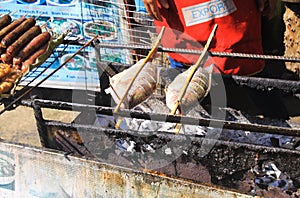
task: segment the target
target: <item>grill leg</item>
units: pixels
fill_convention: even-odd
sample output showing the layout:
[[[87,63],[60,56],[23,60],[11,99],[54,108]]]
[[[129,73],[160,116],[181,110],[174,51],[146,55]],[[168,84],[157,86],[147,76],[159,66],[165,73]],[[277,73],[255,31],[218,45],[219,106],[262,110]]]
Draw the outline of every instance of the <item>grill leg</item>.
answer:
[[[42,111],[40,106],[35,104],[34,99],[37,96],[33,96],[32,98],[33,100],[33,104],[32,106],[34,111],[35,121],[36,119],[36,124],[40,139],[42,147],[46,147],[47,143],[48,136],[47,135],[47,128],[45,124],[45,121],[43,117]]]

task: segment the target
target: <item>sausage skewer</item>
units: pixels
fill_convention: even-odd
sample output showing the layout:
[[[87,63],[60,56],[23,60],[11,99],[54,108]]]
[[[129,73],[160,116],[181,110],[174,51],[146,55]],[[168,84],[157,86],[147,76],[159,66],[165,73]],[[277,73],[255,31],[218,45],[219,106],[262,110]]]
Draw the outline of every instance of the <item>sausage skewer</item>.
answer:
[[[15,20],[8,25],[2,29],[0,31],[0,39],[1,39],[9,33],[23,22],[27,19],[25,17],[21,17],[21,18]]]
[[[6,51],[6,54],[12,57],[13,57],[17,54],[19,50],[32,40],[34,38],[38,35],[41,34],[42,30],[41,30],[40,26],[36,25],[32,27],[18,38],[18,39],[9,46]]]
[[[19,37],[28,30],[35,25],[36,21],[34,18],[30,17],[24,21],[17,27],[9,33],[2,39],[0,45],[2,46],[0,47],[6,48],[10,45]]]
[[[39,57],[47,51],[48,47],[48,43],[46,43],[42,46],[35,52],[25,60],[22,64],[21,70],[24,74],[28,72],[30,69],[30,65],[35,63],[37,58]]]
[[[26,59],[26,58],[32,54],[39,48],[49,41],[51,37],[51,34],[48,32],[43,32],[34,38],[18,53],[13,59],[13,65],[20,65],[22,61]]]
[[[5,27],[11,23],[12,19],[10,15],[8,14],[3,15],[0,19],[0,29],[4,28]]]

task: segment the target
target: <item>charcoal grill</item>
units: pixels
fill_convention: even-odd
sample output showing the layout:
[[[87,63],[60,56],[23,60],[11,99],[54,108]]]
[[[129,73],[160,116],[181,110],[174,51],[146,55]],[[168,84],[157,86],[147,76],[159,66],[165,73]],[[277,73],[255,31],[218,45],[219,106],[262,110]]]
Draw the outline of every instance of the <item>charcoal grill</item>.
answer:
[[[86,124],[79,122],[67,123],[51,120],[44,120],[41,108],[47,108],[67,110],[75,110],[85,112],[85,117],[87,112],[95,112],[99,115],[105,115],[109,116],[113,115],[114,108],[94,105],[69,103],[58,101],[38,99],[22,100],[22,104],[33,108],[41,141],[43,146],[49,148],[64,151],[66,156],[71,155],[79,156],[84,158],[96,160],[103,162],[135,169],[140,169],[149,172],[153,171],[177,178],[187,179],[197,183],[210,183],[249,194],[267,196],[270,191],[279,197],[288,194],[294,194],[299,185],[300,177],[298,169],[300,162],[299,157],[300,153],[298,149],[278,146],[274,141],[272,146],[260,145],[254,142],[248,143],[239,142],[234,140],[229,141],[213,139],[215,137],[205,137],[197,135],[176,134],[168,132],[123,130],[119,130],[101,127],[90,124]],[[243,123],[236,121],[232,122],[228,121],[204,119],[178,116],[167,116],[160,114],[147,113],[134,110],[122,110],[117,114],[123,117],[128,116],[132,118],[157,120],[158,121],[164,120],[167,122],[183,122],[184,124],[197,123],[202,126],[208,126],[210,122],[216,122],[215,126],[223,125],[223,132],[226,137],[227,129],[252,131],[267,134],[281,134],[284,136],[292,136],[298,139],[300,130],[295,128]],[[271,189],[262,186],[258,187],[251,182],[255,180],[255,174],[252,170],[268,163],[275,164],[280,171],[288,176],[294,187],[287,190]],[[165,166],[152,168],[146,161],[152,159],[154,164],[158,159],[167,159],[171,156],[160,150],[166,146],[174,153],[179,146],[184,150],[175,159]],[[131,141],[136,142],[134,158],[130,151],[123,150],[117,145],[121,141]],[[144,149],[144,145],[152,145],[156,152],[152,153]],[[205,146],[212,144],[214,145],[207,151]],[[93,120],[93,114],[88,119],[89,121]],[[275,142],[277,138],[271,135],[270,139],[274,138]],[[120,153],[116,154],[118,150]]]
[[[209,183],[248,194],[268,196],[272,193],[278,196],[294,195],[299,187],[299,149],[299,144],[300,128],[297,123],[293,124],[281,118],[261,118],[241,112],[237,109],[225,107],[213,107],[221,111],[226,111],[226,121],[210,117],[202,117],[178,116],[159,113],[145,112],[138,109],[126,110],[121,110],[115,115],[109,95],[99,92],[95,100],[91,102],[88,97],[83,101],[79,103],[36,98],[22,100],[21,104],[33,108],[41,141],[44,147],[64,151],[66,156],[73,155],[134,169],[138,168],[150,172],[157,172],[173,177],[190,180],[197,183]],[[150,131],[118,130],[108,127],[100,127],[94,124],[95,119],[99,116],[117,116],[133,118],[140,120],[147,120],[170,123],[180,123],[201,126],[209,131],[209,127],[214,127],[218,130],[222,130],[220,137],[204,136],[197,134],[181,134],[177,135],[168,131]],[[263,92],[270,89],[279,89],[290,101],[298,101],[298,81],[294,81],[249,77],[230,76],[231,82],[235,82],[234,86],[253,89]],[[266,163],[275,165],[289,179],[285,181],[293,183],[290,189],[270,188],[265,183],[255,184],[257,173],[253,170],[261,170]],[[44,120],[42,112],[42,108],[47,108],[81,112],[80,116],[71,123],[64,123],[53,120]],[[239,131],[245,131],[263,135],[269,134],[270,145],[257,142],[245,142],[234,139],[226,139],[227,135]],[[162,167],[151,167],[146,161],[162,159],[170,159],[169,155],[161,151],[165,146],[174,153],[178,147],[183,149],[174,160]],[[131,152],[120,148],[120,142],[135,142],[135,154],[133,158]],[[112,71],[122,70],[128,66],[104,62],[99,62],[100,65],[109,66]],[[145,149],[145,145],[152,145],[156,152],[152,153]],[[281,140],[287,137],[292,143],[282,146]],[[202,106],[209,105],[209,101],[203,100]],[[107,84],[107,78],[102,78],[103,85]],[[161,99],[160,94],[152,96]],[[101,101],[95,102],[101,97]],[[146,153],[147,157],[143,157]]]
[[[201,102],[200,111],[204,112],[202,116],[174,115],[163,113],[141,111],[141,109],[121,110],[115,114],[111,101],[111,97],[103,91],[109,86],[109,77],[127,68],[132,64],[103,61],[99,52],[103,49],[110,48],[128,50],[133,54],[133,61],[144,56],[149,49],[149,45],[141,45],[142,37],[138,37],[139,32],[130,31],[130,45],[95,41],[90,45],[95,49],[101,89],[99,91],[81,90],[76,91],[38,88],[32,89],[28,84],[15,95],[6,100],[2,101],[10,110],[20,105],[27,106],[33,108],[39,135],[43,147],[64,151],[66,159],[71,155],[135,169],[139,169],[148,172],[162,174],[181,179],[189,180],[195,183],[206,183],[252,195],[260,195],[268,197],[299,196],[300,182],[300,173],[298,169],[300,165],[300,127],[297,122],[293,122],[288,118],[300,116],[299,104],[300,82],[296,80],[265,77],[221,76],[228,94],[228,106],[217,105],[212,106],[209,96]],[[163,131],[152,130],[144,131],[128,129],[124,130],[117,130],[112,127],[95,125],[95,121],[113,119],[117,116],[133,119],[164,123],[181,123],[185,125],[201,126],[207,135],[197,133],[175,134],[167,130]],[[289,108],[285,115],[279,107],[271,110],[255,109],[250,102],[233,97],[235,90],[250,91],[256,92],[256,96],[262,95],[267,96],[271,91],[282,98],[282,103]],[[79,116],[71,123],[64,123],[59,121],[43,119],[42,108],[47,108],[80,112]],[[300,62],[298,58],[268,55],[241,54],[214,52],[210,56],[231,56],[237,58],[248,58],[263,59],[272,63],[275,60],[280,61]],[[151,21],[143,20],[139,21],[132,18],[136,14],[130,6],[133,2],[128,2],[124,16],[131,27],[139,27],[148,26]],[[255,134],[254,142],[241,140],[238,136],[241,132],[245,134]],[[178,52],[183,49],[174,49],[158,48],[162,58],[165,52],[174,51]],[[158,100],[163,100],[162,90],[158,90],[152,98]],[[225,120],[212,116],[212,112],[225,116]],[[184,53],[200,54],[202,51],[184,51]],[[37,91],[46,90],[40,95],[35,95]],[[74,101],[74,96],[83,96],[78,100]],[[215,83],[211,89],[218,88],[219,84]],[[160,76],[161,82],[165,82],[164,75]],[[272,98],[268,97],[264,102],[271,102]],[[269,141],[258,141],[260,137]],[[217,74],[213,79],[221,77]],[[133,145],[134,150],[128,149]],[[62,98],[56,95],[65,95]],[[282,143],[286,138],[288,142]],[[73,44],[66,41],[68,45]],[[78,45],[82,43],[72,43]],[[168,70],[164,71],[168,74]]]

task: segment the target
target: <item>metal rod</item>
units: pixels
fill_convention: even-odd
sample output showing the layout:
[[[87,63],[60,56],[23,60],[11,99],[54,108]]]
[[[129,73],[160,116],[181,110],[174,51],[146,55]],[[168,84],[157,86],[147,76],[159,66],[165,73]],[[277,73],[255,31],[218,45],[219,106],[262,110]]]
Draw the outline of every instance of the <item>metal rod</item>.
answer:
[[[241,123],[230,121],[213,119],[203,118],[199,118],[183,116],[172,115],[157,113],[151,113],[132,110],[121,110],[116,114],[123,117],[125,117],[157,121],[195,125],[210,127],[219,126],[223,126],[224,129],[241,130],[262,133],[276,134],[280,135],[291,136],[296,136],[300,137],[300,128],[292,128],[273,126],[259,124],[245,123]],[[35,99],[35,104],[39,105],[45,108],[54,108],[66,110],[71,110],[75,108],[77,111],[81,111],[94,110],[98,114],[108,115],[113,116],[114,108],[92,105],[73,103],[64,102],[47,100]],[[22,100],[22,104],[26,106],[32,106],[32,101],[28,100]]]
[[[300,58],[296,57],[290,57],[274,55],[255,54],[247,53],[243,53],[223,52],[217,52],[209,51],[209,55],[212,56],[224,57],[239,58],[254,59],[271,60],[275,60],[289,62],[300,62]],[[109,48],[130,49],[143,49],[150,50],[152,46],[144,45],[127,44],[113,43],[99,43],[100,46],[105,48]],[[178,48],[171,48],[159,47],[158,50],[160,52],[170,52],[188,54],[201,54],[203,50],[197,50]]]
[[[277,89],[281,90],[287,93],[290,93],[295,94],[300,93],[300,81],[294,80],[287,80],[271,78],[259,77],[240,76],[232,75],[228,75],[220,74],[222,75],[223,79],[232,79],[235,84],[239,86],[254,88],[258,90],[262,90]],[[122,70],[131,66],[126,64],[101,62],[102,64],[106,64],[107,67],[112,67],[109,69],[113,70],[117,70],[115,71],[117,74],[118,70],[116,68]],[[213,72],[212,77],[213,78],[216,76],[221,75],[219,74],[214,74]]]

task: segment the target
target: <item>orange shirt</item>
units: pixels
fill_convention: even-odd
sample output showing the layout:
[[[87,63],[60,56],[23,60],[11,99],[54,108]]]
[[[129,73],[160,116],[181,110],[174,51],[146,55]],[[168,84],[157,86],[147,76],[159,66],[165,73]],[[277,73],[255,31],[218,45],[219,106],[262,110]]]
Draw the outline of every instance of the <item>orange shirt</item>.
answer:
[[[261,32],[261,16],[257,8],[256,1],[252,0],[243,1],[239,0],[213,0],[209,1],[205,0],[169,0],[170,5],[169,9],[159,8],[163,17],[163,22],[155,21],[158,33],[163,25],[166,29],[162,41],[163,47],[191,49],[201,49],[205,44],[213,28],[214,24],[219,24],[213,41],[210,46],[210,51],[223,52],[250,53],[263,54]],[[264,66],[264,61],[249,59],[221,57],[213,57],[216,67],[214,71],[227,74],[244,75],[251,75],[260,72]],[[176,61],[187,64],[194,64],[200,55],[169,53],[170,57]]]

